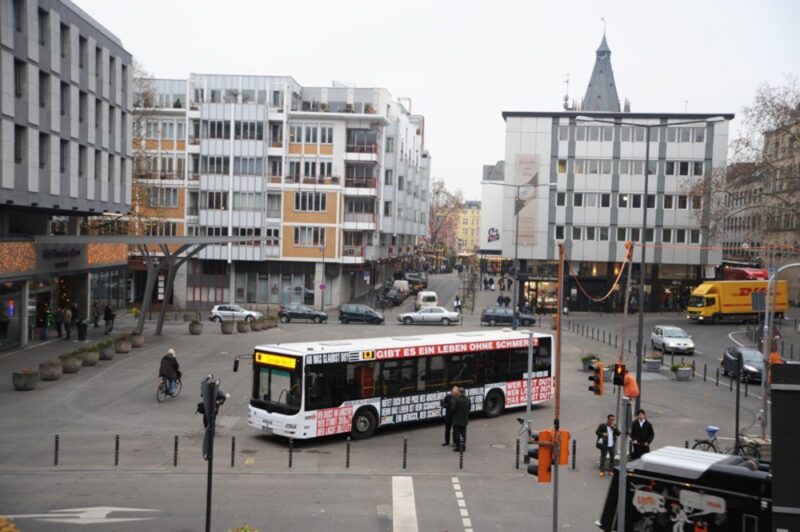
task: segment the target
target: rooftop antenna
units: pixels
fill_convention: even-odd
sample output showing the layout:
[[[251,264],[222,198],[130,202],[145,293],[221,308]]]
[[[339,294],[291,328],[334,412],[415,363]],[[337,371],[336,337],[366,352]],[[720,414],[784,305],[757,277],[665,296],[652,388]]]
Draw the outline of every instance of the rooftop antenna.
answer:
[[[606,12],[604,12],[602,17],[600,17],[600,19],[603,23],[603,34],[605,38],[606,32],[606,23],[607,25],[606,16]]]
[[[565,91],[563,98],[563,106],[565,110],[570,110],[569,99],[569,78],[570,74],[566,73],[564,77]]]

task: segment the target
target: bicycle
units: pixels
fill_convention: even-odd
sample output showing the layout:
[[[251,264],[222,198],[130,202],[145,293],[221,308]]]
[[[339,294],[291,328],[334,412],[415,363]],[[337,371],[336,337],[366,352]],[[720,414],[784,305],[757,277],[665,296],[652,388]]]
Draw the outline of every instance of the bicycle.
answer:
[[[717,434],[719,430],[718,426],[706,426],[707,438],[696,439],[692,449],[717,453],[722,453],[718,444]],[[723,454],[737,454],[742,457],[760,459],[761,454],[757,444],[750,442],[742,443],[743,434],[738,434],[739,445],[737,453],[736,445],[726,449]]]
[[[158,403],[162,402],[170,395],[167,393],[168,389],[168,380],[162,377],[159,382],[156,398]],[[182,386],[181,379],[175,379],[175,385],[171,398],[177,398],[181,391]]]

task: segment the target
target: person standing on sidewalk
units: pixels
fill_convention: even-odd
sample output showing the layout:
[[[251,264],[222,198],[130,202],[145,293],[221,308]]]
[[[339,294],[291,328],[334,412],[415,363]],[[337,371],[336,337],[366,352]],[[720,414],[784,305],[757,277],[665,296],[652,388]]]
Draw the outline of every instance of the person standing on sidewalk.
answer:
[[[453,426],[454,451],[459,452],[465,452],[466,448],[466,432],[468,421],[468,417],[470,409],[470,402],[460,387],[454,386],[452,390],[452,394],[454,401]]]
[[[65,331],[65,340],[70,340],[71,336],[72,325],[73,319],[72,309],[68,306],[63,312],[63,320]]]
[[[62,329],[64,322],[64,310],[61,306],[55,311],[54,322],[57,333],[58,338],[62,338]]]
[[[453,429],[453,419],[455,403],[453,393],[448,393],[441,399],[441,405],[444,410],[445,429],[444,442],[441,446],[449,446],[451,439],[451,433],[453,433],[453,445],[455,446],[456,439],[455,432]]]
[[[606,472],[611,476],[614,465],[616,438],[620,435],[620,431],[615,427],[615,415],[608,415],[605,423],[599,425],[596,430],[597,441],[596,446],[600,451],[599,476],[604,477]]]
[[[641,408],[637,413],[637,419],[633,421],[630,434],[631,436],[632,450],[631,459],[638,459],[644,454],[650,452],[650,445],[654,438],[654,432],[652,424],[646,418],[646,412]]]
[[[99,326],[100,310],[98,304],[96,300],[93,304],[92,311],[92,317],[94,328],[98,328]]]
[[[106,304],[104,310],[105,332],[104,334],[109,334],[113,330],[114,314],[113,310],[111,309],[110,304]]]

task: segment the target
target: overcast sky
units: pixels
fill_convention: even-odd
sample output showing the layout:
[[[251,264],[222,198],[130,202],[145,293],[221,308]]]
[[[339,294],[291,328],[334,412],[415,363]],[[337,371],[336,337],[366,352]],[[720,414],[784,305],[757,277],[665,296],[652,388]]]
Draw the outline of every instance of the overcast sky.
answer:
[[[426,116],[426,141],[432,156],[432,174],[463,190],[467,199],[479,199],[482,165],[504,158],[504,110],[555,111],[561,109],[565,74],[570,73],[569,96],[580,99],[586,89],[606,15],[607,35],[619,96],[630,99],[632,111],[740,112],[762,82],[781,83],[785,74],[797,74],[800,69],[800,1],[790,0],[548,1],[374,1],[339,1],[139,0],[132,2],[101,0],[73,0],[123,41],[126,48],[156,77],[186,78],[190,72],[293,76],[301,85],[319,86],[334,80],[387,88],[394,96],[412,97],[413,111]]]

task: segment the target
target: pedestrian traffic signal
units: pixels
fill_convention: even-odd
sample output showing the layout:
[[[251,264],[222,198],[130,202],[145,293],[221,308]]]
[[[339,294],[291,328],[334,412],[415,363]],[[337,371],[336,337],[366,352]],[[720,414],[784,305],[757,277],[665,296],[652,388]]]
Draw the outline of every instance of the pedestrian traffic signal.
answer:
[[[625,364],[614,364],[613,375],[613,384],[617,386],[624,386],[624,379],[627,372]]]
[[[553,461],[553,446],[555,438],[555,429],[546,429],[541,431],[531,433],[531,437],[528,443],[528,455],[530,459],[537,462],[528,466],[527,470],[529,475],[536,475],[539,482],[550,482],[551,478],[551,469]]]
[[[594,364],[589,366],[589,368],[594,374],[587,379],[595,384],[587,388],[594,393],[594,395],[602,396],[604,391],[603,374],[603,366],[602,362],[595,362]]]

